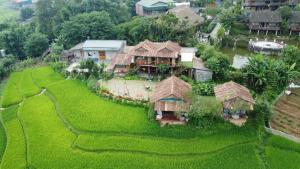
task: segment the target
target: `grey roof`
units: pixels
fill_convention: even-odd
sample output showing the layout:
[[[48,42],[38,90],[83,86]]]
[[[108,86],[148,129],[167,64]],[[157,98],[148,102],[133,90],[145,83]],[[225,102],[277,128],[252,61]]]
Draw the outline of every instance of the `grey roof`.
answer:
[[[199,50],[197,48],[189,47],[182,47],[181,49],[181,53],[195,53]]]
[[[199,15],[196,14],[190,7],[186,6],[178,6],[174,8],[169,10],[169,13],[171,13],[175,15],[176,17],[182,21],[186,21],[189,25],[197,25],[204,22],[204,18]]]
[[[82,42],[78,44],[71,48],[70,51],[77,50],[81,50],[83,47],[84,42]]]
[[[199,70],[212,71],[210,70],[207,68],[206,68],[204,63],[201,58],[198,58],[194,57],[193,60],[193,68]]]
[[[174,1],[172,0],[142,0],[138,2],[138,4],[143,6],[146,7],[150,7],[154,5],[159,3],[163,3],[167,4],[170,3],[174,3]]]
[[[255,11],[251,12],[249,18],[249,22],[259,22],[274,23],[278,23],[282,22],[282,18],[280,13],[277,11],[264,10],[260,11]]]
[[[126,44],[126,41],[118,40],[86,40],[83,45],[83,50],[119,50],[123,47],[122,46]]]
[[[292,14],[290,20],[291,23],[300,23],[300,11],[296,11],[292,12]]]

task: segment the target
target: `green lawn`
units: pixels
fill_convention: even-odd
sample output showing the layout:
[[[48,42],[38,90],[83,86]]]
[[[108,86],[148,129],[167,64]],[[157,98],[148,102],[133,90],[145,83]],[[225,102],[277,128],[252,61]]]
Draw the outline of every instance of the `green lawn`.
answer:
[[[19,11],[11,8],[10,0],[0,0],[0,22],[13,18],[18,18],[19,16]]]
[[[11,105],[1,113],[7,137],[7,144],[1,164],[1,169],[22,169],[26,167],[31,168],[56,169],[72,168],[76,169],[91,168],[101,168],[105,169],[116,168],[124,169],[128,168],[159,169],[195,168],[200,169],[253,169],[264,168],[257,150],[258,139],[255,126],[252,121],[244,127],[238,128],[226,123],[214,123],[210,127],[201,129],[190,126],[180,127],[160,127],[157,123],[148,121],[144,108],[122,105],[101,98],[90,92],[82,82],[75,80],[66,80],[49,67],[29,68],[22,72],[12,74],[7,84],[4,94],[4,100],[18,100],[9,98],[13,94],[25,99],[22,104],[13,106],[14,101],[7,101]],[[272,165],[285,165],[285,161],[281,163],[277,158],[282,158],[274,151],[288,151],[293,148],[299,148],[297,144],[288,143],[286,149],[275,146],[276,140],[269,139],[266,149],[267,161]],[[293,151],[292,161],[299,157],[299,152]],[[37,94],[44,88],[48,89],[44,94]],[[291,169],[295,169],[296,165],[289,165]],[[20,76],[18,81],[14,76]],[[285,141],[279,145],[286,145]],[[17,86],[18,90],[12,90]]]
[[[293,142],[282,138],[277,136],[271,136],[268,140],[268,144],[266,148],[267,159],[269,164],[272,169],[278,169],[287,168],[300,169],[300,144],[297,144]]]

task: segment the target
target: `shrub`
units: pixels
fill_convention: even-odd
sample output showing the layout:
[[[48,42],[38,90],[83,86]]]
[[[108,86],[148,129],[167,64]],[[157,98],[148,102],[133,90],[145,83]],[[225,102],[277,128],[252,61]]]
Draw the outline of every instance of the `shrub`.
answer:
[[[153,104],[149,104],[149,107],[147,112],[147,116],[150,121],[154,121],[156,117],[155,118],[156,114],[156,113],[154,109],[154,105]]]
[[[198,126],[203,127],[205,126],[213,120],[219,118],[217,117],[221,117],[222,109],[222,104],[213,97],[197,96],[193,96],[191,109],[189,113],[189,117],[190,117],[192,122]]]
[[[196,83],[191,87],[193,87],[192,89],[195,94],[205,96],[213,96],[214,94],[214,85],[211,83]]]

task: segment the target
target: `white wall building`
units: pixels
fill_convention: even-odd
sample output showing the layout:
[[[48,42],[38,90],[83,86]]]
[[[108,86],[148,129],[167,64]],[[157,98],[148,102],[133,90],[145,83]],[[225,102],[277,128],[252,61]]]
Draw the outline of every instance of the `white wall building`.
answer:
[[[114,56],[115,56],[119,53],[123,52],[125,47],[126,47],[126,41],[120,40],[86,40],[85,42],[77,44],[77,45],[70,49],[70,50],[74,55],[74,56],[77,61],[91,59],[97,62],[109,64]]]

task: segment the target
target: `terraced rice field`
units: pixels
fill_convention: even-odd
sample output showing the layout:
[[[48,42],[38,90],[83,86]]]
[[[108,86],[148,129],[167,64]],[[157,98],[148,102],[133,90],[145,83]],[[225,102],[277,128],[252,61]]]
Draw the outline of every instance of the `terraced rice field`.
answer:
[[[298,137],[300,137],[300,89],[294,89],[293,91],[292,89],[292,93],[290,96],[284,95],[279,99],[275,106],[273,110],[274,114],[271,123],[271,125],[273,128]]]
[[[75,80],[66,80],[61,76],[48,67],[39,67],[12,74],[4,91],[2,105],[5,109],[1,113],[1,117],[6,133],[6,145],[0,167],[2,169],[16,169],[33,168],[37,169],[100,168],[108,169],[113,168],[138,168],[151,169],[155,168],[174,169],[178,168],[217,169],[253,169],[264,168],[266,164],[271,165],[285,165],[286,161],[280,162],[275,151],[291,151],[294,156],[290,159],[295,160],[299,155],[299,151],[294,151],[290,148],[298,148],[296,144],[292,144],[284,150],[273,141],[269,143],[270,147],[266,148],[266,162],[258,152],[258,142],[255,124],[251,122],[244,127],[238,128],[226,123],[214,123],[210,128],[200,129],[191,126],[175,127],[160,127],[154,122],[147,121],[146,108],[121,105],[101,98],[90,92],[83,83]],[[291,169],[296,169],[296,165],[289,165]],[[284,160],[288,160],[287,156]]]
[[[19,13],[19,11],[11,8],[11,0],[0,0],[0,22],[11,19],[14,19],[18,17]]]

